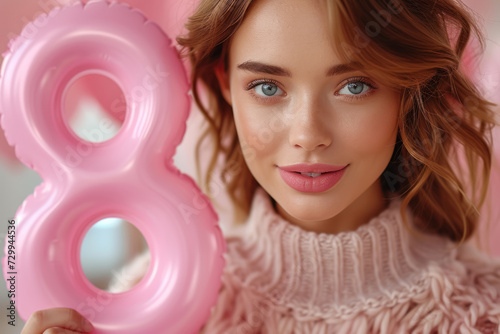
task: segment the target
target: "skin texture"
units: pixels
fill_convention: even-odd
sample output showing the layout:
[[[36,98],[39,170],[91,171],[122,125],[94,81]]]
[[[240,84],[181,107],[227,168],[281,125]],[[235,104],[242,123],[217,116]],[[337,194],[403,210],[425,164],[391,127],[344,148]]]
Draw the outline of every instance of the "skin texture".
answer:
[[[93,328],[92,324],[88,321],[79,313],[73,309],[65,308],[51,308],[53,309],[42,310],[35,312],[31,315],[21,333],[22,334],[36,334],[40,333],[49,334],[64,333],[68,334],[73,333],[84,333],[91,332]]]
[[[227,72],[221,65],[216,72],[225,98],[232,106],[238,135],[246,162],[253,176],[276,202],[277,212],[291,223],[310,231],[332,233],[353,230],[367,222],[387,207],[388,202],[383,195],[379,178],[390,160],[396,141],[400,94],[379,82],[363,71],[356,70],[343,73],[327,74],[332,67],[341,64],[330,41],[330,29],[324,9],[316,0],[284,0],[258,1],[253,3],[243,23],[230,42]],[[321,193],[303,193],[293,189],[282,180],[277,166],[322,163],[340,166],[349,165],[340,181],[333,187]],[[250,65],[250,62],[275,66],[281,69]]]

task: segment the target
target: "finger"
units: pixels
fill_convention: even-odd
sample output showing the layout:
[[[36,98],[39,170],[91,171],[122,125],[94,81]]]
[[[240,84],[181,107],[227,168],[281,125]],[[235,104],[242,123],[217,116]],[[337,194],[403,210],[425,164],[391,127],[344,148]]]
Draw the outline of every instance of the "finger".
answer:
[[[81,334],[81,332],[77,332],[62,328],[53,327],[44,331],[43,334]]]
[[[41,310],[33,313],[28,320],[21,334],[37,334],[42,333],[46,330],[53,327],[58,327],[77,332],[89,332],[93,330],[92,324],[79,313],[73,309],[67,308],[55,308],[51,309]]]

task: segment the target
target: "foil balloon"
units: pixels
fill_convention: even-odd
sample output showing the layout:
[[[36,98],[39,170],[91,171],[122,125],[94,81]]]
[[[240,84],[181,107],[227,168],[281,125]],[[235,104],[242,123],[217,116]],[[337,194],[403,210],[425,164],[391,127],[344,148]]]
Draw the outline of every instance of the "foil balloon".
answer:
[[[12,300],[22,318],[27,319],[34,311],[54,307],[68,307],[78,310],[93,323],[96,333],[197,333],[207,318],[217,298],[224,261],[225,244],[210,202],[191,179],[176,169],[172,162],[173,155],[184,134],[190,105],[189,88],[185,70],[171,41],[156,24],[150,22],[139,12],[123,4],[91,1],[56,9],[28,24],[18,38],[12,42],[0,72],[0,105],[1,121],[8,143],[13,146],[20,161],[41,175],[44,181],[16,212],[17,227],[15,243],[7,237],[3,267],[5,280],[15,279],[16,293]],[[129,291],[113,294],[98,289],[87,280],[80,264],[80,248],[85,234],[93,224],[107,217],[119,217],[134,224],[144,235],[151,253],[151,262],[145,277]],[[127,98],[127,112],[122,127],[115,137],[97,144],[83,140],[71,130],[62,114],[62,104],[67,88],[81,76],[94,73],[104,75],[115,81]],[[15,247],[15,259],[8,251],[9,246]],[[97,129],[92,135],[97,137],[101,135]]]
[[[0,54],[6,50],[8,41],[15,36],[14,32],[19,31],[23,25],[37,18],[43,13],[49,13],[53,8],[81,2],[77,0],[39,0],[5,1],[0,0],[0,13],[8,13],[8,15],[3,15],[0,21]],[[122,100],[121,92],[116,87],[108,85],[108,82],[97,77],[97,76],[81,78],[77,83],[76,81],[66,99],[67,108],[65,112],[67,116],[71,118],[82,103],[91,98],[100,105],[102,109],[108,116],[119,124],[123,123],[122,114],[122,109],[117,113],[116,100]],[[125,3],[140,10],[151,20],[155,21],[169,36],[177,36],[185,31],[184,24],[189,16],[193,13],[199,0],[150,0],[146,1],[140,0],[119,0],[118,2]],[[14,166],[20,166],[12,148],[7,143],[0,130],[0,159],[10,163]],[[184,61],[185,68],[189,69],[188,61]],[[84,0],[84,4],[89,0]]]
[[[5,0],[0,0],[0,54],[6,51],[9,40],[15,37],[16,33],[20,31],[22,27],[32,20],[44,11],[51,10],[55,5],[59,6],[65,4],[71,0],[49,0],[45,1],[35,0],[11,1]],[[22,166],[16,157],[14,150],[7,142],[2,131],[0,131],[0,162],[8,163],[10,167],[14,167],[20,170]]]
[[[123,123],[122,114],[124,97],[116,86],[109,85],[107,81],[95,76],[81,78],[71,90],[73,93],[66,101],[70,104],[66,111],[67,117],[72,117],[74,112],[86,97],[91,97],[109,117],[119,124]],[[199,0],[150,0],[146,1],[140,0],[119,0],[118,2],[125,3],[140,10],[151,20],[157,23],[168,36],[178,36],[186,32],[183,24],[187,22],[188,18],[194,11]],[[189,63],[186,57],[184,64],[185,68],[189,71]],[[57,0],[59,1],[74,2],[74,0]],[[176,45],[176,40],[171,41]],[[83,0],[84,4],[89,0]]]

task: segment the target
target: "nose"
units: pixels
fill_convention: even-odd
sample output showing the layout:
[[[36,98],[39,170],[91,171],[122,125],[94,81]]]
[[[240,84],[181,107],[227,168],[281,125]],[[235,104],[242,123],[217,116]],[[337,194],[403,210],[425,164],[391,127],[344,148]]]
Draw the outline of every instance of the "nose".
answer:
[[[332,134],[329,125],[330,121],[326,108],[322,105],[321,101],[306,99],[306,100],[299,104],[292,115],[291,124],[289,131],[289,142],[292,146],[303,149],[308,151],[312,151],[318,148],[331,146],[332,140]]]

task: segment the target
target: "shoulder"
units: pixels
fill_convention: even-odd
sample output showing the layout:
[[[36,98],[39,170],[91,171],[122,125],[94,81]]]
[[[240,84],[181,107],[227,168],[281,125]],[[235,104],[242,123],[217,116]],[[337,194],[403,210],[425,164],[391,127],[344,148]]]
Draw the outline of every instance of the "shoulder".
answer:
[[[421,302],[415,303],[413,309],[408,312],[407,319],[411,323],[418,314],[421,322],[426,321],[428,325],[434,324],[433,329],[437,329],[452,333],[458,332],[477,333],[499,333],[500,325],[500,261],[482,253],[468,243],[460,246],[453,250],[448,262],[429,262],[427,270],[426,279],[428,287]]]
[[[471,245],[467,244],[457,248],[456,259],[457,266],[461,267],[461,283],[465,289],[464,294],[468,293],[479,296],[479,300],[475,301],[482,303],[490,309],[496,309],[500,314],[500,259],[492,257],[486,254],[481,252]]]

